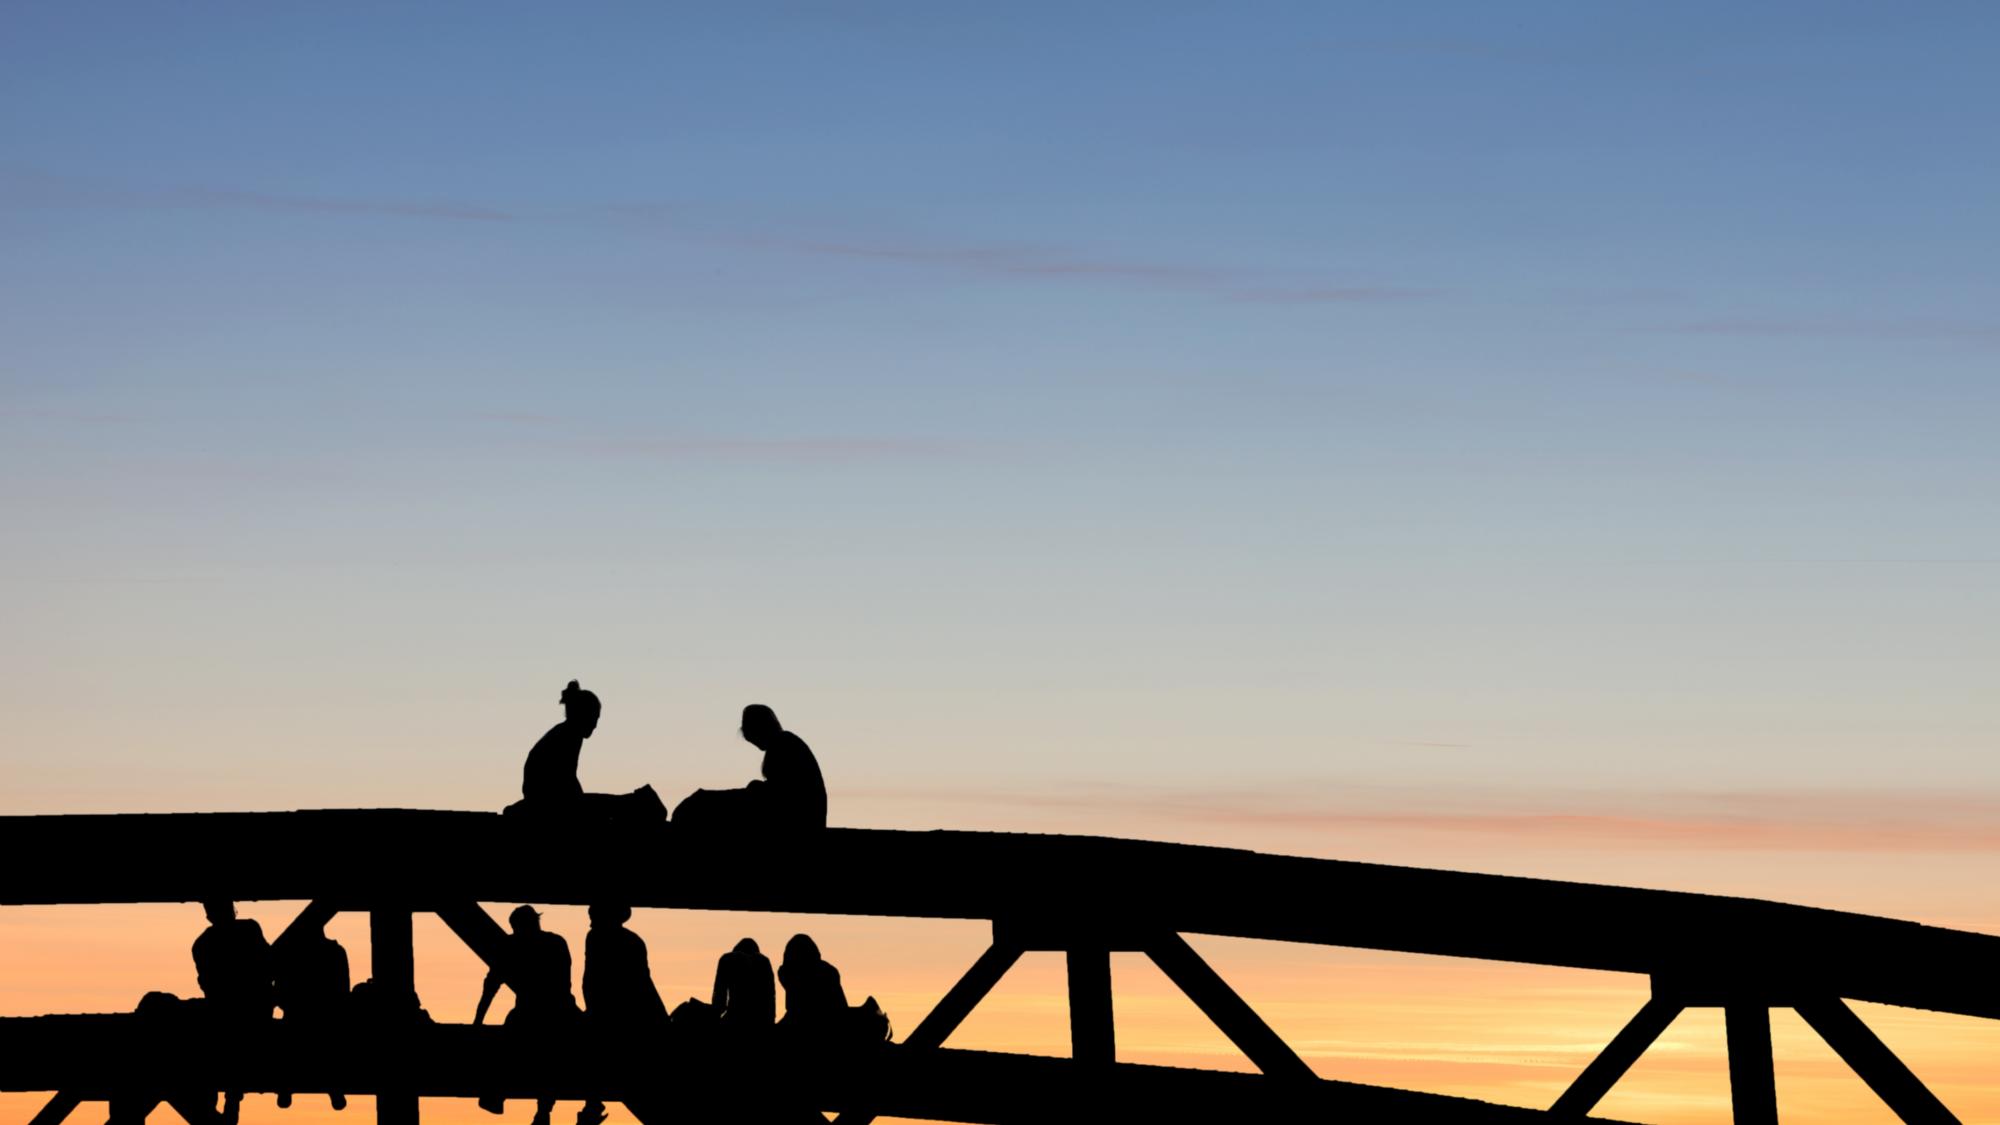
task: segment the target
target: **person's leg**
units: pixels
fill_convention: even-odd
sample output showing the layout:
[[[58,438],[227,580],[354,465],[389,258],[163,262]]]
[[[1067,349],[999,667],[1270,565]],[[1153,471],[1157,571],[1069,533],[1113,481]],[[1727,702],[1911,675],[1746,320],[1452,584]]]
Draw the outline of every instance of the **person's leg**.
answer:
[[[537,1109],[532,1125],[551,1125],[551,1117],[554,1103],[553,1099],[542,1099],[537,1102]]]

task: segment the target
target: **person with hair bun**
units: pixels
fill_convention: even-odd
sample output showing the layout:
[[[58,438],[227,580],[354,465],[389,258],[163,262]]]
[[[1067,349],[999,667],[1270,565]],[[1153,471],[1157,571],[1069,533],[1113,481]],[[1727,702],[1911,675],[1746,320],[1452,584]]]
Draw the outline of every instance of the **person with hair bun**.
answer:
[[[559,697],[565,712],[564,720],[549,730],[530,750],[523,772],[523,799],[532,804],[553,806],[560,803],[578,801],[585,794],[577,775],[583,741],[594,733],[601,715],[601,703],[595,693],[581,688],[578,681],[570,680]]]
[[[665,818],[665,808],[650,785],[626,794],[586,793],[577,777],[582,743],[596,731],[603,708],[597,695],[571,679],[558,697],[565,711],[564,720],[545,733],[530,750],[523,769],[522,800],[504,811],[571,818],[594,818],[628,820],[657,820]]]

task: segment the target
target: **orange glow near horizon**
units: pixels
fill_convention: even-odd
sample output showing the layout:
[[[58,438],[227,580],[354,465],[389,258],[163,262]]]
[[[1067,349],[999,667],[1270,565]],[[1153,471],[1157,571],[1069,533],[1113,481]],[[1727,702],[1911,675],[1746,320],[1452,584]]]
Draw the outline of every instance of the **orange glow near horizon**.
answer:
[[[1197,936],[1195,946],[1322,1076],[1532,1106],[1549,1105],[1644,1000],[1645,982],[1625,975]],[[842,970],[852,1001],[874,994],[906,1033],[979,953],[988,934],[981,923],[643,910],[632,924],[648,941],[656,980],[669,1004],[706,992],[715,955],[746,934],[775,949],[793,932],[810,931]],[[145,990],[195,991],[187,947],[203,923],[195,906],[16,907],[0,911],[0,955],[10,967],[0,1015],[128,1010]],[[1720,1012],[1695,1009],[1684,1014],[1599,1107],[1601,1116],[1665,1125],[1727,1121],[1728,1088]],[[2000,1080],[1989,1061],[2000,1051],[2000,1027],[1985,1021],[1859,1004],[1863,1017],[1963,1120],[2000,1119]],[[1119,954],[1113,962],[1121,1060],[1244,1071],[1248,1063],[1143,957]],[[1067,1052],[1066,1003],[1059,957],[1030,954],[949,1041],[953,1047],[1061,1055]],[[1781,1105],[1788,1124],[1821,1125],[1893,1121],[1893,1116],[1791,1012],[1779,1011],[1773,1021]],[[469,1021],[484,967],[433,918],[418,919],[417,980],[427,1009],[440,1021]],[[323,1125],[371,1118],[366,1098],[336,1116],[320,1097],[301,1097],[291,1111],[279,1112],[269,1097],[250,1097],[243,1112],[247,1125]],[[357,979],[366,976],[366,919],[347,914],[328,928],[350,951]],[[466,1101],[427,1100],[425,1120],[441,1125],[495,1121]],[[586,921],[578,908],[551,907],[545,921],[580,953]],[[256,902],[242,910],[274,935],[300,904]],[[0,1095],[0,1117],[26,1122],[45,1096]],[[88,1125],[101,1107],[86,1105],[74,1121]],[[515,1104],[505,1120],[524,1119],[530,1108]]]

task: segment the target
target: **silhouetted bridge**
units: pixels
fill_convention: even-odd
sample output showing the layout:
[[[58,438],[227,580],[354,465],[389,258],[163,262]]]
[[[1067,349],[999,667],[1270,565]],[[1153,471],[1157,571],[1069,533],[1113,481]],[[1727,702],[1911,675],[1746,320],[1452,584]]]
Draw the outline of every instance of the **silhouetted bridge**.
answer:
[[[785,1085],[797,1097],[859,1123],[877,1114],[991,1123],[1090,1117],[1160,1121],[1313,1117],[1451,1123],[1581,1120],[1684,1007],[1723,1007],[1736,1122],[1776,1122],[1768,1010],[1794,1007],[1905,1122],[1957,1121],[1844,1003],[1851,999],[2000,1019],[2000,937],[1758,900],[1259,854],[1237,850],[1092,837],[833,829],[788,841],[680,833],[672,826],[554,828],[483,813],[331,809],[305,812],[0,818],[0,905],[308,899],[310,913],[368,912],[373,978],[387,989],[412,988],[411,914],[431,911],[505,976],[503,933],[479,902],[524,902],[990,920],[994,943],[900,1044],[830,1058],[760,1059],[742,1082]],[[1188,932],[1646,974],[1652,997],[1548,1111],[1320,1079],[1183,940]],[[521,1059],[502,1029],[417,1025],[331,1042],[304,1039],[279,1021],[249,1042],[213,1039],[119,1015],[0,1019],[0,1089],[57,1092],[34,1125],[57,1125],[79,1101],[166,1087],[376,1094],[381,1125],[410,1125],[420,1096],[534,1095],[619,1100],[654,1125],[743,1063],[697,1042],[644,1058],[583,1047]],[[1145,952],[1260,1069],[1258,1076],[1116,1063],[1109,954]],[[951,1050],[941,1044],[1025,951],[1066,954],[1072,1045],[1068,1060]],[[174,1106],[198,1125],[214,1110],[180,1099]]]

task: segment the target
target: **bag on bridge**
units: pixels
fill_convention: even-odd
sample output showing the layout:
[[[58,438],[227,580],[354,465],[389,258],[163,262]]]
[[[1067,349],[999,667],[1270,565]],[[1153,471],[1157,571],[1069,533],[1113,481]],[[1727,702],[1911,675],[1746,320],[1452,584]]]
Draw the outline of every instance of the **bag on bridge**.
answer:
[[[768,806],[760,787],[717,790],[698,789],[674,808],[671,821],[676,827],[697,831],[741,832],[750,833],[768,830],[770,818]]]
[[[521,800],[506,806],[502,811],[504,816],[564,823],[577,822],[608,822],[618,824],[658,823],[667,819],[667,807],[649,784],[629,793],[621,794],[584,793],[576,797],[553,802]]]
[[[673,1009],[670,1018],[671,1024],[678,1029],[694,1029],[697,1033],[713,1031],[720,1025],[720,1012],[712,1004],[695,998],[690,998]]]
[[[862,1043],[879,1043],[892,1041],[893,1031],[889,1018],[873,996],[868,996],[862,1004],[854,1006],[848,1010],[849,1034]]]

